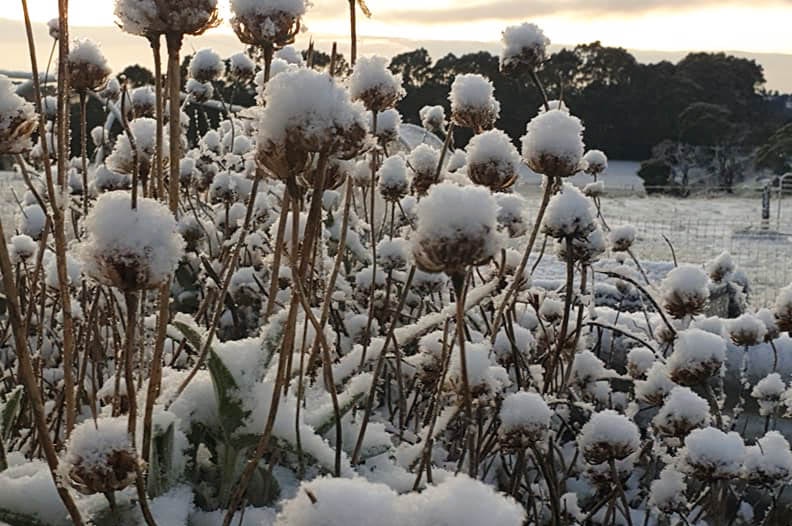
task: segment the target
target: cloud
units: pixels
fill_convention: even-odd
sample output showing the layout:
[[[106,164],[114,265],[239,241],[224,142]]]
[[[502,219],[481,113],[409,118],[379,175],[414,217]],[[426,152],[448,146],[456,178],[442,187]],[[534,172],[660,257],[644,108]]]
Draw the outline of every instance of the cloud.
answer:
[[[458,23],[474,20],[522,20],[555,15],[562,15],[580,18],[585,17],[594,17],[639,15],[658,10],[671,11],[691,10],[712,7],[722,7],[726,5],[745,6],[744,2],[733,0],[534,0],[501,0],[486,2],[479,0],[461,0],[453,6],[431,9],[392,9],[383,13],[390,21],[417,24]],[[754,0],[751,4],[751,8],[758,8],[776,6],[792,6],[792,0]]]

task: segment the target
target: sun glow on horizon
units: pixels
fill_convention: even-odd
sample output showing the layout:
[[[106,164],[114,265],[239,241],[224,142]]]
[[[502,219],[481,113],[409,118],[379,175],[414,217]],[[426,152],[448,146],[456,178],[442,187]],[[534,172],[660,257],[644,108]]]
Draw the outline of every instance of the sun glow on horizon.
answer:
[[[792,7],[780,5],[755,7],[735,6],[662,10],[626,15],[618,14],[587,16],[571,13],[529,18],[541,26],[555,44],[570,44],[600,40],[605,44],[633,49],[668,51],[700,50],[705,51],[725,50],[757,52],[792,53],[792,39],[788,39],[788,22],[792,17]],[[358,17],[360,37],[371,37],[431,41],[497,41],[503,28],[524,18],[506,19],[476,19],[460,22],[445,21],[440,17],[428,21],[425,16],[412,20],[404,15],[409,12],[424,13],[428,10],[425,0],[401,0],[397,6],[387,0],[368,0],[374,14],[373,18]],[[309,34],[345,37],[348,33],[346,2],[342,0],[324,0],[322,7],[307,12],[306,21]],[[73,26],[112,26],[114,22],[112,0],[70,0],[70,21]],[[58,15],[53,0],[29,0],[31,16],[35,22],[44,22]],[[23,11],[18,3],[12,2],[1,16],[21,20]],[[432,12],[441,12],[455,4],[450,0],[439,0],[431,4]],[[228,0],[220,0],[220,9],[224,19],[229,17]],[[214,33],[231,33],[229,25],[225,21]],[[395,20],[390,16],[398,12],[400,16]],[[339,4],[338,9],[330,9],[335,3]]]

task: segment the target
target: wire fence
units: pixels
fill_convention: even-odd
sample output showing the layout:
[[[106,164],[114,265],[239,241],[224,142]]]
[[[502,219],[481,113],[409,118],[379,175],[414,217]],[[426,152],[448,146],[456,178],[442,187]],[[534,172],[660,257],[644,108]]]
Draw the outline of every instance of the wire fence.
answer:
[[[629,224],[636,228],[638,237],[634,246],[637,257],[647,261],[669,261],[673,259],[669,242],[673,248],[679,263],[703,264],[724,252],[728,252],[737,266],[748,278],[751,289],[750,300],[755,307],[769,306],[774,303],[778,289],[792,282],[792,223],[786,222],[778,224],[773,220],[766,229],[760,224],[747,220],[700,220],[685,218],[644,219],[636,217],[605,216],[610,226]]]

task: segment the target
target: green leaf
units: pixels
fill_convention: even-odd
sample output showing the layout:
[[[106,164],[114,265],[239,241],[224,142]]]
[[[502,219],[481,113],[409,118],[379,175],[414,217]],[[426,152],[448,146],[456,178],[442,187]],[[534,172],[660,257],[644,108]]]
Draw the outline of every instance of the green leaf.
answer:
[[[244,410],[242,402],[238,395],[239,386],[233,376],[222,360],[210,346],[207,358],[207,366],[212,380],[222,431],[227,441],[241,425],[250,412]],[[199,349],[203,348],[203,339],[196,329],[183,321],[176,320],[171,324],[177,328],[194,348]]]
[[[5,402],[0,405],[0,440],[7,440],[21,411],[22,406],[23,386],[18,386],[9,393]]]
[[[153,498],[164,494],[169,490],[173,479],[172,464],[175,430],[173,421],[171,422],[165,431],[157,434],[153,437],[150,459],[149,460],[148,491],[149,496]]]
[[[277,481],[270,471],[262,466],[258,466],[248,486],[246,494],[247,500],[251,506],[261,507],[270,506],[276,502],[280,495],[281,489]]]

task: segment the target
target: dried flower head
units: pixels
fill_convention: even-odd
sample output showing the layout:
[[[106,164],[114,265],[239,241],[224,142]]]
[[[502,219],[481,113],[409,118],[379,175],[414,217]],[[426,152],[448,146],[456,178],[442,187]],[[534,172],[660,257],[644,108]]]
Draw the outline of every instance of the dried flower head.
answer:
[[[622,460],[636,451],[640,443],[640,438],[637,426],[626,417],[612,410],[606,410],[592,415],[590,420],[583,426],[578,442],[584,457],[590,464],[600,464],[613,460]]]
[[[524,449],[528,446],[543,442],[547,437],[550,427],[552,412],[542,397],[537,393],[521,391],[508,395],[504,400],[499,413],[501,423],[500,432],[500,442],[505,451],[516,451]]]
[[[174,271],[183,253],[184,242],[178,232],[176,221],[166,206],[155,200],[147,198],[139,198],[135,210],[130,207],[130,194],[125,191],[115,191],[102,194],[86,219],[87,236],[78,248],[86,273],[101,283],[126,291],[155,288],[166,281]]]
[[[726,359],[726,343],[721,337],[699,329],[691,328],[678,333],[674,346],[674,350],[666,363],[672,380],[677,383],[688,386],[700,385],[706,382],[711,378],[721,373],[721,369]]]
[[[611,250],[615,252],[624,252],[630,249],[636,238],[637,233],[635,228],[631,225],[621,225],[623,226],[613,227],[609,235]]]
[[[31,136],[39,123],[32,104],[16,94],[14,86],[7,77],[0,75],[0,154],[17,154],[28,150],[32,147]]]
[[[509,73],[536,70],[539,65],[546,60],[546,51],[550,41],[536,24],[524,23],[520,25],[507,27],[502,34],[503,49],[501,55],[500,68],[505,73]]]
[[[218,79],[225,72],[225,66],[219,55],[213,49],[205,48],[196,52],[190,63],[190,73],[191,77],[201,83],[209,83]]]
[[[388,62],[385,57],[377,56],[371,57],[360,57],[356,63],[349,81],[350,94],[353,100],[359,100],[363,102],[367,109],[373,112],[379,112],[393,107],[406,93],[402,85],[402,74],[394,74],[387,67]]]
[[[675,318],[680,319],[686,316],[692,316],[702,312],[709,298],[709,291],[707,275],[698,267],[691,265],[681,265],[668,273],[661,285],[663,307]]]
[[[775,305],[775,315],[777,322],[778,329],[781,331],[792,332],[792,285],[789,285],[779,290]]]
[[[504,191],[511,187],[517,179],[520,161],[520,157],[510,138],[500,130],[494,129],[482,133],[473,137],[466,147],[467,158],[467,176],[475,183],[490,188],[493,192]]]
[[[409,192],[410,182],[408,177],[406,164],[403,158],[399,155],[395,155],[387,158],[377,172],[377,176],[379,180],[379,190],[383,198],[387,201],[393,203],[397,203]]]
[[[98,419],[95,427],[93,419],[86,421],[75,427],[69,440],[61,469],[65,477],[76,490],[87,495],[99,493],[105,494],[123,490],[135,481],[140,462],[127,432],[127,419],[122,417],[112,418],[104,417]]]
[[[79,93],[102,89],[106,84],[111,71],[106,59],[97,45],[89,39],[79,39],[74,41],[68,56],[68,66],[70,73],[70,86]]]
[[[115,0],[115,14],[117,23],[124,31],[134,35],[150,38],[159,35],[167,34],[180,35],[199,35],[211,28],[217,26],[220,22],[217,9],[217,0],[170,0],[166,2],[159,0]]]
[[[536,172],[552,178],[569,177],[580,171],[583,161],[584,146],[582,136],[584,128],[579,119],[562,110],[551,110],[535,116],[527,125],[527,133],[522,139],[522,156],[529,167]]]
[[[488,191],[480,187],[462,187],[449,183],[442,183],[433,187],[425,198],[418,204],[418,223],[413,242],[413,252],[418,268],[428,272],[444,272],[449,275],[463,275],[469,266],[484,264],[492,258],[498,249],[498,241],[496,233],[496,202]]]
[[[494,88],[491,81],[478,74],[462,74],[457,76],[452,84],[449,98],[451,102],[451,118],[456,125],[473,129],[477,133],[491,129],[500,115],[500,104],[494,97]]]
[[[445,110],[442,106],[436,105],[438,106],[425,106],[420,109],[419,114],[423,128],[433,133],[444,132],[446,124]]]
[[[431,186],[442,180],[442,169],[438,178],[437,170],[440,160],[440,153],[429,145],[424,144],[420,144],[411,152],[407,159],[407,164],[412,175],[412,182],[415,192],[418,196],[422,196],[426,194]]]
[[[253,46],[271,46],[275,48],[281,48],[293,43],[301,28],[301,18],[305,14],[307,5],[306,0],[231,0],[232,15],[231,24],[238,38],[242,43]]]

